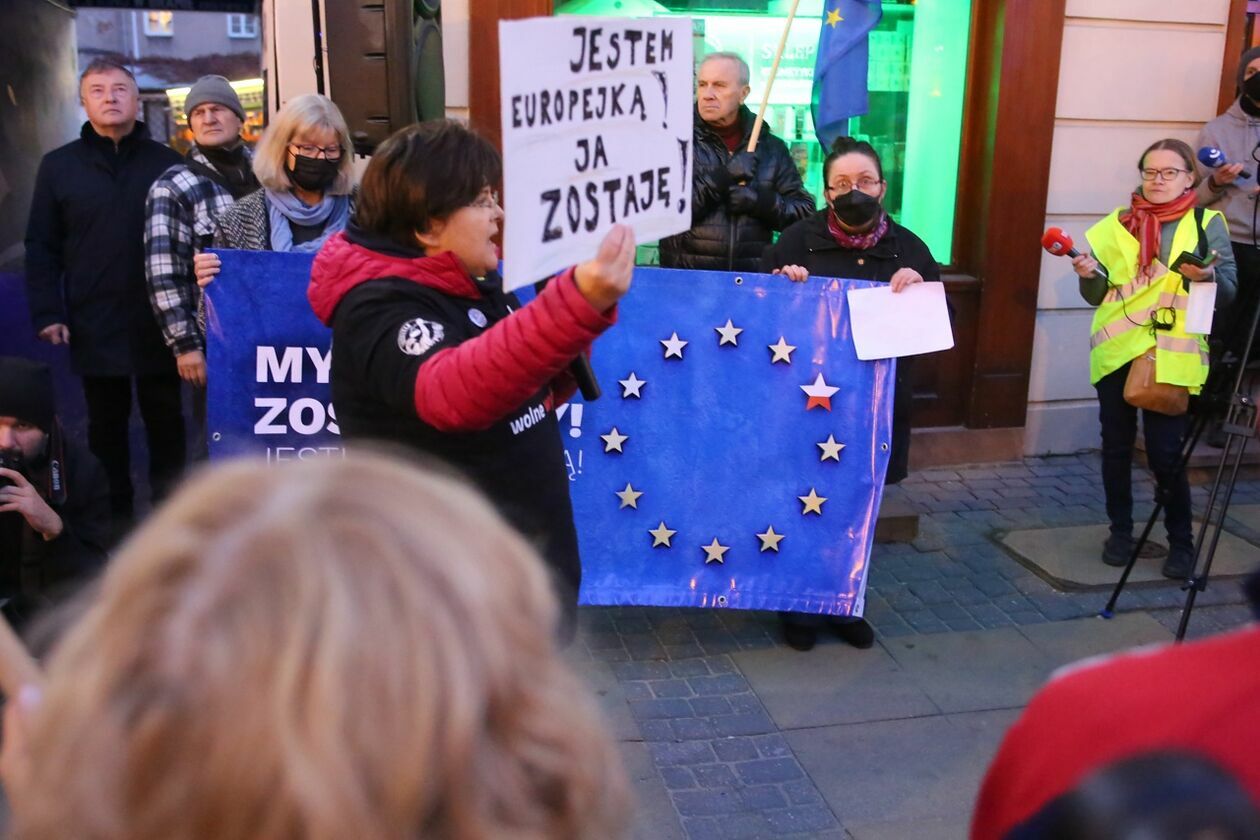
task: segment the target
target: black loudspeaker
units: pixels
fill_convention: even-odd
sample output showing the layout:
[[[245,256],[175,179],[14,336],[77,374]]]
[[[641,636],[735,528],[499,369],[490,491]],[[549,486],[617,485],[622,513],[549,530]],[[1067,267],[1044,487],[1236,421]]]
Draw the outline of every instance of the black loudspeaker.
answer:
[[[345,115],[357,153],[368,154],[394,131],[418,121],[445,116],[445,90],[440,23],[440,0],[325,0],[325,12],[328,71],[330,96]]]

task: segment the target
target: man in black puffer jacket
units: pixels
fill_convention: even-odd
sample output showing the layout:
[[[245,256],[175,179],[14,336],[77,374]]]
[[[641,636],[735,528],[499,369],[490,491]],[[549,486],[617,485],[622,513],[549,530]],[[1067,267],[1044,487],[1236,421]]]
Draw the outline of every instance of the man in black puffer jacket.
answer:
[[[749,68],[742,58],[733,53],[720,52],[707,55],[697,72],[697,104],[694,128],[694,166],[692,208],[693,227],[689,231],[660,240],[660,263],[663,267],[697,270],[758,271],[763,250],[771,241],[774,233],[816,212],[815,198],[804,189],[801,178],[785,144],[763,124],[754,154],[746,152],[755,119],[751,111],[742,104],[749,92]]]

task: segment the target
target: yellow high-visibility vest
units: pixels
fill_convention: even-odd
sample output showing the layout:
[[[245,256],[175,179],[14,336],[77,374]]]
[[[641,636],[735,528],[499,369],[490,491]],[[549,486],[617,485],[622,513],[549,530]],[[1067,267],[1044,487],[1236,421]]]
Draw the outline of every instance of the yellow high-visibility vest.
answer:
[[[1086,234],[1094,256],[1109,272],[1109,286],[1106,296],[1095,312],[1091,329],[1090,376],[1092,385],[1154,346],[1157,382],[1187,386],[1192,394],[1198,394],[1208,374],[1208,350],[1206,337],[1186,333],[1184,327],[1189,297],[1179,273],[1168,271],[1147,281],[1138,278],[1137,264],[1140,247],[1138,240],[1119,222],[1119,208],[1089,229]],[[1193,210],[1186,213],[1176,227],[1170,252],[1170,262],[1183,251],[1194,253],[1198,245],[1198,232]],[[1203,228],[1220,212],[1206,209],[1203,218]],[[1152,329],[1153,319],[1170,324],[1168,329]]]

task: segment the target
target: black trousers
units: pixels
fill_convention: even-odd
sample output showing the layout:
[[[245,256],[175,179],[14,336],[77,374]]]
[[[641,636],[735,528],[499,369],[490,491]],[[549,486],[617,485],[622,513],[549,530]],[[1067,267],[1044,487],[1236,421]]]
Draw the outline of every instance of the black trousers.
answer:
[[[1260,250],[1254,246],[1235,242],[1231,242],[1237,266],[1238,295],[1233,303],[1217,312],[1218,323],[1214,327],[1212,335],[1213,343],[1221,345],[1242,359],[1251,324],[1251,320],[1260,301]],[[1254,342],[1250,355],[1256,355]]]
[[[1130,365],[1126,365],[1103,377],[1095,386],[1098,394],[1102,444],[1102,476],[1111,533],[1129,535],[1133,531],[1131,476],[1133,452],[1137,426],[1137,408],[1124,401],[1123,392]],[[1142,419],[1147,456],[1159,487],[1164,494],[1165,520],[1169,543],[1189,548],[1193,545],[1190,490],[1185,470],[1178,470],[1183,436],[1189,422],[1188,414],[1174,417],[1143,409]]]
[[[88,446],[105,468],[110,486],[111,511],[116,520],[131,519],[134,513],[134,492],[130,472],[129,426],[133,383],[145,430],[149,456],[149,476],[152,499],[155,505],[171,492],[184,468],[186,439],[181,397],[181,381],[177,373],[136,376],[84,376],[83,381],[88,417]]]

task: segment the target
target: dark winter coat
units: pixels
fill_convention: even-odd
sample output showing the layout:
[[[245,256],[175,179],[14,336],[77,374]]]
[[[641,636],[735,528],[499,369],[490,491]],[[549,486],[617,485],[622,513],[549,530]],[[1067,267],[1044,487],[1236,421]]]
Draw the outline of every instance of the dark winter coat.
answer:
[[[776,244],[766,250],[760,269],[765,272],[788,265],[800,265],[807,269],[811,276],[889,282],[898,269],[905,267],[914,269],[928,282],[940,282],[940,268],[926,244],[911,231],[890,220],[890,227],[884,237],[870,249],[859,251],[842,248],[829,233],[827,221],[828,211],[822,211],[788,228]],[[893,415],[893,439],[886,483],[897,483],[907,476],[912,400],[912,357],[897,359]]]
[[[69,327],[71,360],[80,375],[105,376],[175,373],[175,364],[151,308],[145,274],[145,202],[151,185],[166,169],[182,160],[175,151],[149,139],[145,124],[138,122],[135,129],[117,145],[97,133],[85,122],[79,139],[44,155],[38,170],[26,235],[26,280],[33,324],[36,331],[60,322]]]
[[[763,124],[755,154],[757,163],[755,184],[759,199],[756,211],[751,215],[733,215],[727,206],[731,183],[726,165],[732,156],[721,139],[696,111],[694,118],[694,170],[692,192],[692,229],[660,241],[660,263],[663,267],[696,270],[736,271],[757,271],[764,248],[771,242],[773,235],[816,211],[815,198],[804,189],[800,175],[786,145]],[[738,116],[744,128],[740,149],[746,149],[755,119],[749,108],[741,106]]]
[[[330,238],[314,260],[308,296],[316,315],[333,330],[330,381],[338,423],[346,440],[372,439],[398,443],[441,458],[468,476],[495,504],[510,523],[534,542],[555,573],[562,605],[572,617],[581,573],[562,442],[553,408],[576,390],[565,369],[613,320],[613,314],[596,312],[579,292],[570,271],[553,280],[535,301],[524,307],[494,279],[475,281],[451,253],[428,257],[367,238],[351,228]]]
[[[50,487],[50,467],[47,460],[28,476],[63,522],[63,529],[56,539],[46,540],[16,512],[0,513],[0,594],[6,617],[21,622],[38,610],[93,576],[104,567],[111,526],[108,480],[100,463],[83,445],[73,440],[65,440],[59,465],[65,490],[54,494]]]

